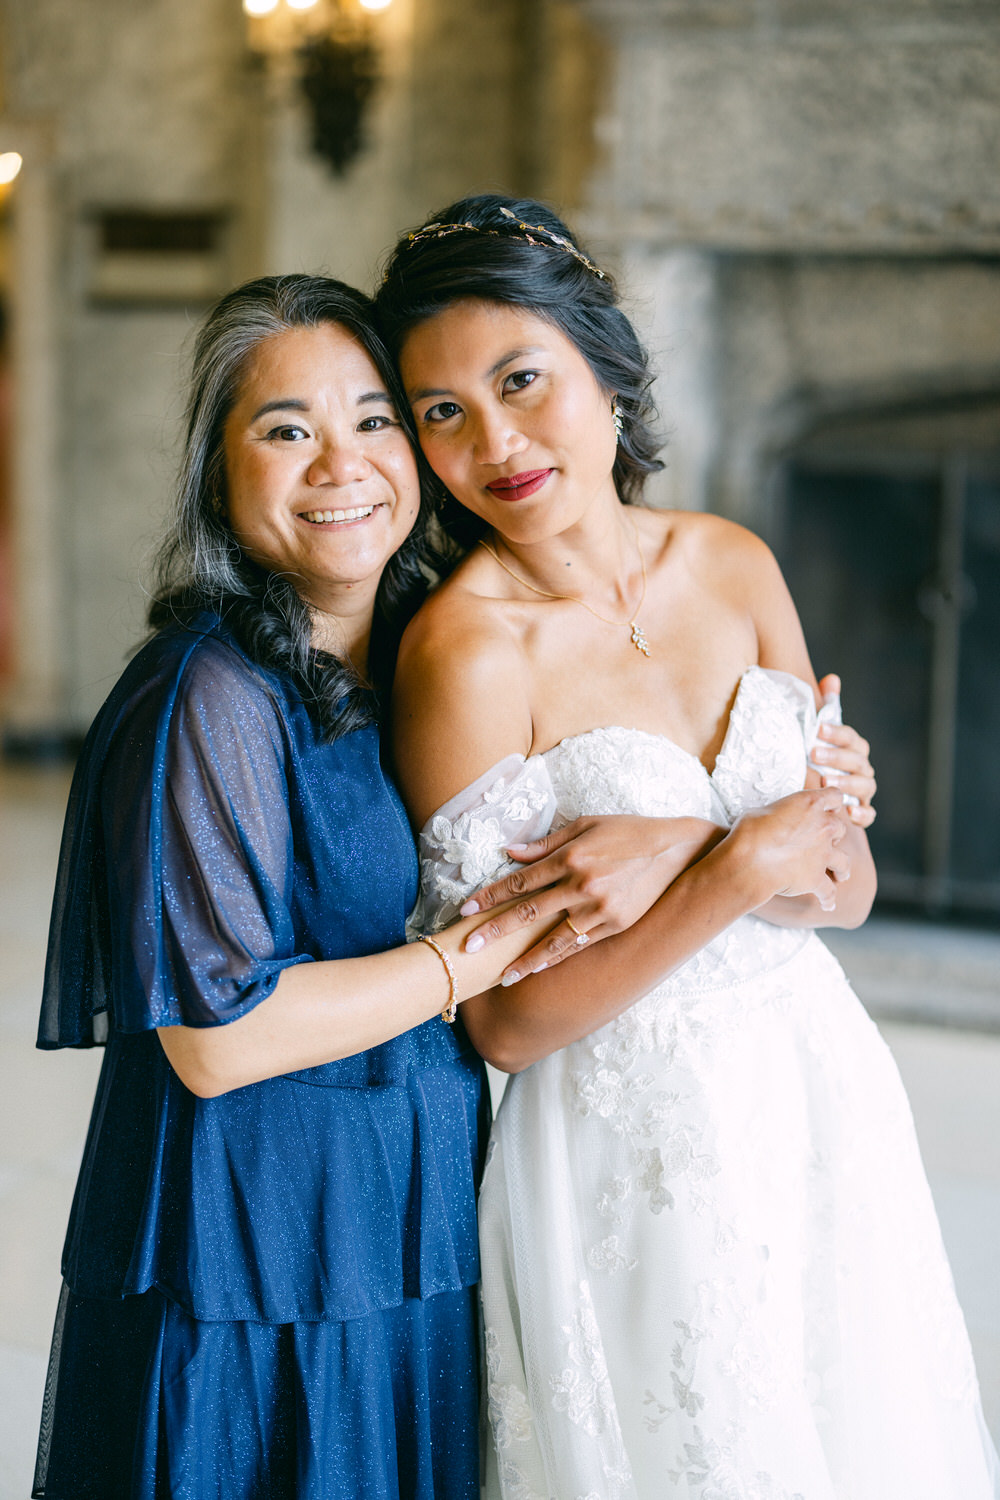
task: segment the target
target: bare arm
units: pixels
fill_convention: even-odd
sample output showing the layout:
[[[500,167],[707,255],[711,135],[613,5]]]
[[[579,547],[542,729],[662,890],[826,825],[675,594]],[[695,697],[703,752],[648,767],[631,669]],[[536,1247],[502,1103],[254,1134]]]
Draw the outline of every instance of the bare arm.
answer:
[[[229,1024],[196,1028],[183,1025],[157,1028],[168,1061],[188,1089],[205,1099],[289,1072],[310,1068],[369,1049],[426,1021],[441,1011],[449,999],[449,979],[440,957],[426,943],[414,943],[371,956],[295,965],[284,970],[273,992],[248,1013]],[[465,919],[435,938],[452,959],[461,1001],[496,982],[504,966],[533,939],[533,929],[521,930],[476,955],[466,952],[463,943],[478,921]]]
[[[611,1020],[736,920],[759,907],[779,889],[822,886],[827,868],[838,860],[837,846],[847,826],[840,794],[828,791],[800,792],[756,813],[746,815],[718,845],[684,872],[631,929],[583,951],[571,966],[559,965],[508,987],[498,987],[467,1002],[463,1012],[471,1038],[485,1059],[504,1071],[517,1072]]]
[[[793,673],[813,688],[818,707],[822,697],[812,667],[798,615],[778,565],[765,543],[747,533],[740,533],[737,547],[739,574],[746,592],[758,639],[758,661],[761,666]],[[824,911],[813,897],[805,896],[766,907],[760,914],[783,925],[857,927],[869,914],[876,890],[876,874],[864,828],[852,820],[841,846],[850,861],[850,878],[837,886],[835,904],[831,911]],[[806,786],[820,785],[820,775],[810,770]]]

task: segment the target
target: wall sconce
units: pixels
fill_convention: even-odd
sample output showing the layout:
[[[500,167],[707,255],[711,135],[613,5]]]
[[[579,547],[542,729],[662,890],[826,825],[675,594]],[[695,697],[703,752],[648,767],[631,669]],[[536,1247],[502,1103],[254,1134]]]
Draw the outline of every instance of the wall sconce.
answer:
[[[339,175],[344,173],[360,151],[364,140],[364,115],[379,80],[379,58],[370,13],[386,10],[392,0],[242,0],[250,50],[265,62],[295,77],[309,112],[312,149]]]
[[[16,151],[0,152],[0,187],[6,187],[13,183],[19,174],[23,163],[23,157]]]

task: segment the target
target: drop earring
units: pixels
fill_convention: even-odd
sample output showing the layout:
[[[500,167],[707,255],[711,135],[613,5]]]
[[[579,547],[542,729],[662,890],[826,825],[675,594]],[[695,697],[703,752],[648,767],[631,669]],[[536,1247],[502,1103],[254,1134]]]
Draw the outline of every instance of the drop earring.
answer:
[[[620,441],[622,437],[624,429],[624,423],[623,414],[616,398],[612,405],[612,414],[617,440]]]

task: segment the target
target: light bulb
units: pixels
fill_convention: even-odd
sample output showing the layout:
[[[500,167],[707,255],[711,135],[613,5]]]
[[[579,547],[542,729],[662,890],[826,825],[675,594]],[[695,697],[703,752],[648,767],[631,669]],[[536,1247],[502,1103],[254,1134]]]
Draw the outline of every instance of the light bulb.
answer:
[[[243,0],[243,6],[245,13],[251,16],[259,16],[267,14],[277,8],[278,0]]]
[[[11,151],[0,154],[0,185],[7,185],[13,182],[18,175],[23,164],[23,157],[17,151]]]
[[[369,11],[379,11],[387,9],[392,0],[360,0],[361,7]]]

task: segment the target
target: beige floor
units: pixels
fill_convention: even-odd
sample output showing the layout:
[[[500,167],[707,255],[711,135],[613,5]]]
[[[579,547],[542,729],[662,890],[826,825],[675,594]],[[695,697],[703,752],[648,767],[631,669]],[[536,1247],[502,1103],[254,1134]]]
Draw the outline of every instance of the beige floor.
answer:
[[[32,1046],[56,851],[68,782],[62,774],[0,773],[0,1500],[27,1500],[50,1327],[58,1292],[60,1247],[100,1057],[97,1053],[38,1053]],[[883,1024],[910,1095],[961,1298],[976,1350],[988,1419],[995,1434],[1000,1435],[1000,1065],[1000,1034],[927,1024],[921,1017],[978,1018],[981,1024],[1000,1028],[1000,938],[875,922],[860,933],[838,937],[837,950],[865,997],[884,1015],[910,1017]]]

